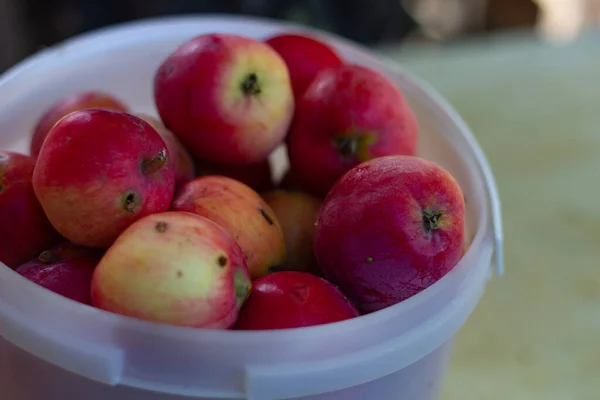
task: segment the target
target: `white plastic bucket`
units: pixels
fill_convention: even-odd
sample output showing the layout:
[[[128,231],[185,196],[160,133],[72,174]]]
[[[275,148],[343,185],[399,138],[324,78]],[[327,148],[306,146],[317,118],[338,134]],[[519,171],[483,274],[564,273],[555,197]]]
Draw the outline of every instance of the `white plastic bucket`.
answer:
[[[496,245],[497,265],[501,268],[500,211],[494,180],[485,159],[471,133],[453,110],[434,92],[396,67],[386,64],[364,50],[340,38],[318,33],[350,60],[375,67],[389,75],[405,92],[418,116],[422,128],[421,155],[439,163],[451,171],[463,187],[467,202],[471,245],[461,262],[439,282],[404,302],[372,314],[344,322],[308,328],[267,332],[215,331],[164,326],[114,315],[74,302],[38,287],[7,268],[0,268],[0,397],[4,400],[168,400],[189,397],[196,399],[309,400],[437,400],[450,353],[452,339],[476,306],[491,274],[492,254]],[[162,59],[180,43],[195,35],[213,31],[238,33],[262,38],[280,31],[305,28],[278,22],[237,17],[214,16],[165,18],[132,23],[93,32],[40,52],[7,72],[0,80],[0,148],[26,152],[34,122],[48,105],[58,98],[79,90],[100,88],[117,94],[138,111],[155,113],[152,98],[152,75]],[[3,226],[0,235],[8,234]]]

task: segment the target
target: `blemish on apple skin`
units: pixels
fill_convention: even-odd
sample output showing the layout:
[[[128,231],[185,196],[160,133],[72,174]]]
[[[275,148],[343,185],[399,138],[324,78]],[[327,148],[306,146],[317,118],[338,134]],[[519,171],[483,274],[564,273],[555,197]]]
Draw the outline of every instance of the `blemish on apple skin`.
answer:
[[[366,261],[367,263],[371,263],[373,260],[373,258],[371,257],[367,257]]]
[[[274,225],[274,222],[272,218],[268,215],[264,209],[260,208],[259,211],[264,219],[270,224],[268,225]]]
[[[304,303],[306,302],[309,295],[309,288],[304,284],[296,284],[292,289],[290,292],[290,296],[297,302],[300,303]]]
[[[60,256],[54,252],[47,250],[48,251],[43,251],[38,257],[38,261],[39,261],[43,264],[47,265],[50,264],[55,263],[62,260]]]
[[[178,270],[177,273],[177,277],[179,278],[183,277],[183,272],[180,270]]]
[[[166,222],[160,221],[161,222],[157,222],[157,223],[155,226],[155,230],[160,233],[164,233],[166,231],[168,226]]]
[[[220,267],[223,268],[227,265],[228,260],[226,259],[228,258],[223,255],[222,255],[218,258],[217,262]]]

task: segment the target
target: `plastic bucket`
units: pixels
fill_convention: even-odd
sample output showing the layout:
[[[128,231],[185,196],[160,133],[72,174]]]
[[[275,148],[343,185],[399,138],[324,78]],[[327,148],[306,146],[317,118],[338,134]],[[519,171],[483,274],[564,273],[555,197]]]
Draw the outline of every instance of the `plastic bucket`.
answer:
[[[190,397],[195,399],[312,400],[437,400],[448,361],[452,339],[476,306],[490,277],[494,247],[501,266],[500,217],[495,184],[485,158],[465,124],[437,94],[396,67],[387,64],[355,45],[334,36],[317,33],[336,47],[347,59],[377,68],[389,75],[407,95],[421,123],[421,155],[445,166],[460,182],[466,196],[471,245],[461,262],[439,282],[406,301],[370,315],[338,323],[302,329],[266,332],[212,331],[159,325],[118,316],[76,303],[42,289],[5,267],[0,268],[0,388],[2,400],[163,400]],[[51,102],[74,91],[99,88],[116,93],[138,111],[155,113],[152,98],[152,76],[160,61],[178,45],[196,34],[214,31],[239,33],[259,38],[284,30],[303,29],[297,26],[259,19],[220,16],[164,18],[127,24],[93,32],[40,52],[7,72],[0,80],[0,148],[27,151],[33,123]],[[274,161],[281,172],[283,161],[275,154]]]

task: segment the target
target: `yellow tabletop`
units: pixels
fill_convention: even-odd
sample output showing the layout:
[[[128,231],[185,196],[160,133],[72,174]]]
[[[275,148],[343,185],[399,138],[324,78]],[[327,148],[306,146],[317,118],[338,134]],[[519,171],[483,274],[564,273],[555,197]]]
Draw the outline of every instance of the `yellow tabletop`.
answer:
[[[443,400],[599,400],[600,393],[600,35],[591,35],[566,46],[556,46],[526,35],[511,35],[483,42],[479,41],[448,46],[416,47],[382,51],[429,82],[451,102],[471,127],[488,157],[497,179],[503,204],[505,231],[505,258],[506,276],[492,280],[481,303],[459,334],[445,386]]]

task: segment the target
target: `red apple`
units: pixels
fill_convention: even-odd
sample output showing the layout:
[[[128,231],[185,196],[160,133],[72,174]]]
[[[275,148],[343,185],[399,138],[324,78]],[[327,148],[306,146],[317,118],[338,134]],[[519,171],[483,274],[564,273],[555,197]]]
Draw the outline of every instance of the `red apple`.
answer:
[[[35,159],[29,156],[12,152],[0,151],[0,228],[2,232],[0,242],[0,261],[12,268],[16,267],[34,257],[42,251],[63,240],[56,230],[52,227],[35,195],[32,185],[32,176],[35,165]]]
[[[47,289],[73,300],[86,304],[91,304],[90,294],[92,277],[94,269],[100,260],[103,252],[93,249],[89,249],[66,242],[58,245],[42,253],[36,258],[20,266],[16,270],[19,274]]]
[[[274,184],[272,178],[272,171],[271,166],[268,160],[259,163],[241,167],[237,166],[226,166],[197,160],[196,165],[199,176],[212,175],[219,175],[228,177],[239,181],[247,185],[259,193],[265,192],[274,188]]]
[[[319,199],[304,193],[296,191],[273,190],[262,195],[274,212],[282,228],[285,240],[287,252],[286,258],[281,269],[289,270],[304,271],[319,275],[320,269],[314,255],[313,246],[314,228],[321,203]]]
[[[266,274],[272,269],[278,267],[284,261],[286,252],[285,241],[280,225],[273,211],[260,195],[243,183],[224,176],[204,176],[195,179],[183,185],[174,198],[171,210],[192,212],[210,219],[226,229],[235,239],[239,244],[244,254],[251,277],[255,279]]]
[[[93,108],[101,108],[124,112],[128,110],[125,104],[112,95],[98,90],[92,90],[77,93],[64,97],[53,103],[42,116],[39,120],[36,126],[31,141],[30,150],[32,157],[37,157],[44,141],[48,133],[55,124],[63,117],[71,112],[76,111]]]
[[[333,284],[321,278],[308,273],[293,271],[283,271],[270,274],[254,281],[250,296],[242,308],[237,321],[235,328],[239,330],[270,330],[306,327],[342,321],[359,316],[358,311]]]
[[[174,191],[174,171],[168,160],[170,156],[163,139],[151,126],[139,118],[125,113],[96,109],[89,109],[72,113],[62,119],[53,127],[41,149],[33,175],[33,188],[50,221],[63,236],[73,243],[88,247],[107,248],[126,227],[143,216],[168,210]]]
[[[294,101],[288,70],[283,59],[271,47],[260,41],[237,35],[216,33],[197,36],[180,46],[164,61],[156,72],[154,84],[154,95],[157,108],[164,123],[183,143],[190,151],[194,157],[223,165],[246,165],[261,162],[281,143],[286,135],[293,115]]]
[[[165,212],[144,217],[128,227],[107,251],[94,272],[91,292],[93,305],[107,311],[144,320],[180,326],[226,329],[232,326],[237,318],[239,310],[251,291],[251,283],[241,249],[232,237],[222,228],[206,218],[189,213],[177,212]]]
[[[152,126],[161,136],[165,142],[168,150],[171,155],[170,159],[174,169],[175,175],[175,186],[178,187],[184,183],[192,179],[196,176],[195,165],[193,160],[190,154],[173,133],[167,129],[161,121],[154,117],[143,113],[136,114],[136,116],[142,119]]]
[[[324,201],[317,221],[314,244],[315,253],[325,275],[345,293],[362,312],[376,311],[402,301],[424,290],[448,273],[461,260],[465,231],[465,208],[461,189],[450,173],[435,163],[413,156],[388,156],[366,162],[356,167],[343,176],[333,187]]]
[[[265,42],[275,49],[285,61],[289,71],[293,90],[296,100],[300,98],[317,74],[321,71],[328,68],[338,67],[344,63],[342,59],[332,47],[320,40],[305,34],[297,33],[285,33],[268,38]]]
[[[296,116],[289,136],[288,151],[291,168],[303,186],[313,194],[324,196],[335,182],[346,172],[360,163],[377,157],[389,155],[414,155],[417,147],[418,129],[416,118],[400,90],[386,77],[377,71],[357,65],[344,65],[335,69],[328,69],[319,73],[298,103]]]

